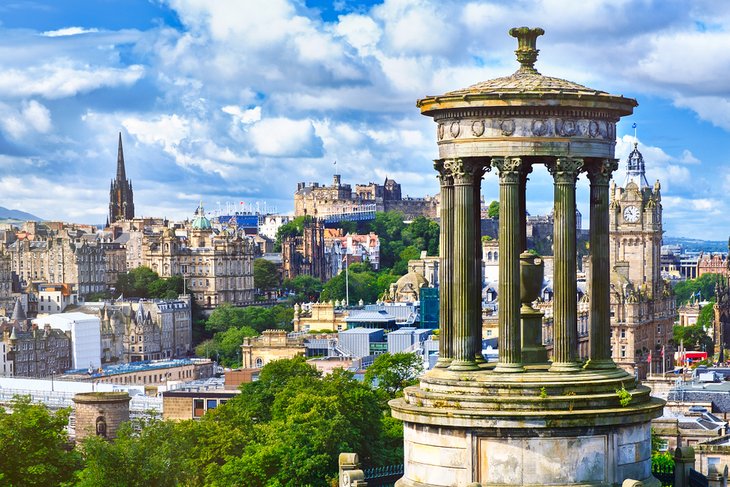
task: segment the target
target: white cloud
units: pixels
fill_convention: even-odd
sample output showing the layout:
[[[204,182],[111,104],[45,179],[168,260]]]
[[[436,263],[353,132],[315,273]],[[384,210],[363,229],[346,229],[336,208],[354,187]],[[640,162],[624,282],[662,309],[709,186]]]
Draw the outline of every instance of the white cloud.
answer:
[[[43,105],[35,100],[21,102],[21,107],[15,108],[10,105],[0,103],[0,125],[5,133],[12,139],[20,139],[32,133],[46,133],[50,131],[52,125],[50,111]]]
[[[100,31],[95,28],[88,29],[81,27],[68,27],[55,30],[42,32],[41,35],[48,37],[61,37],[77,35],[91,33],[96,33]]]
[[[285,118],[272,118],[262,120],[251,127],[249,134],[251,143],[259,155],[275,157],[320,157],[322,153],[322,141],[315,133],[314,126],[310,120],[293,120]]]
[[[223,112],[231,115],[241,123],[247,125],[261,120],[261,107],[257,106],[250,109],[243,110],[241,107],[233,105],[228,105],[221,108]]]
[[[9,69],[0,71],[0,91],[6,96],[17,97],[40,96],[50,99],[55,99],[67,97],[105,87],[128,86],[138,81],[144,74],[144,68],[140,65],[132,65],[125,68],[94,67],[86,65],[81,65],[68,59],[22,69]]]
[[[687,164],[699,164],[701,161],[694,156],[690,150],[686,149],[684,149],[680,158],[680,162]]]

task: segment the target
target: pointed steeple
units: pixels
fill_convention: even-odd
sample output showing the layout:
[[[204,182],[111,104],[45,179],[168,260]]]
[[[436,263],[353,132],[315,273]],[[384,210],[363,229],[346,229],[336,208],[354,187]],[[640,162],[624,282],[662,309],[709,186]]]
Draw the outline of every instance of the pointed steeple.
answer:
[[[17,322],[25,321],[27,318],[25,311],[21,303],[19,297],[16,301],[14,309],[11,318],[12,321],[19,321]]]
[[[635,141],[633,150],[629,155],[627,162],[626,180],[624,186],[628,185],[629,182],[634,182],[638,187],[642,189],[650,187],[645,175],[645,165],[643,156],[638,149],[638,143]]]
[[[118,150],[117,171],[116,180],[120,182],[126,181],[126,176],[123,151],[122,138],[121,132],[119,132]]]

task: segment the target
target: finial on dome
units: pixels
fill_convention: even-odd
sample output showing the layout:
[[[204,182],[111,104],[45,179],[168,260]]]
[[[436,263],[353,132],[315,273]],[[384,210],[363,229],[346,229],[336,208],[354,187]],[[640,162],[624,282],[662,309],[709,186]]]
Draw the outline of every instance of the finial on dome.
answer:
[[[539,51],[536,47],[536,38],[546,32],[541,28],[530,28],[522,26],[510,29],[509,34],[518,39],[518,48],[515,52],[517,59],[521,66],[519,71],[526,72],[537,73],[534,64],[537,59]]]

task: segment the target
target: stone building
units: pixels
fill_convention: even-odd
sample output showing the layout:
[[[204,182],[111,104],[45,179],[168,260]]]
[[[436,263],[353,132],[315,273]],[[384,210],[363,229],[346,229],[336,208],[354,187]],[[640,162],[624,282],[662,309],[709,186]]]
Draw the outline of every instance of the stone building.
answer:
[[[84,296],[91,293],[107,291],[108,281],[105,252],[94,233],[75,225],[61,224],[57,225],[45,224],[34,224],[31,232],[24,230],[16,232],[15,240],[6,246],[6,254],[10,256],[11,271],[15,273],[24,286],[35,282],[72,284],[79,296]]]
[[[715,302],[713,305],[713,336],[714,348],[713,353],[718,356],[720,362],[727,361],[726,350],[730,349],[730,285],[727,278],[723,278],[716,284],[715,293]]]
[[[48,325],[42,328],[32,325],[25,319],[15,320],[0,324],[0,333],[2,333],[2,347],[5,351],[5,364],[7,368],[5,374],[16,377],[43,378],[62,373],[71,368],[71,338],[61,330],[53,329]]]
[[[365,235],[351,234],[343,235],[340,229],[324,229],[325,259],[327,263],[327,273],[328,278],[337,275],[345,269],[345,261],[347,265],[358,262],[368,262],[374,270],[378,270],[380,266],[380,242],[378,236],[371,232]]]
[[[318,303],[302,304],[304,305],[294,304],[293,328],[295,332],[325,331],[337,332],[347,328],[346,320],[348,313],[342,308],[337,307],[332,303]]]
[[[162,300],[120,301],[80,307],[76,311],[99,316],[101,327],[101,357],[103,363],[132,362],[185,357],[192,352],[192,317],[189,296],[185,295],[173,300]]]
[[[126,178],[126,174],[121,135],[121,131],[119,134],[117,167],[115,179],[111,181],[110,190],[109,217],[108,217],[107,226],[120,220],[130,220],[134,218],[134,208],[132,182]]]
[[[303,235],[282,238],[282,269],[284,278],[291,279],[299,275],[309,275],[324,281],[332,277],[328,269],[325,252],[324,233],[324,225],[320,220],[315,219],[304,223]]]
[[[306,349],[303,338],[289,338],[285,330],[265,330],[259,337],[246,337],[241,347],[242,355],[242,367],[246,369],[255,368],[260,368],[273,360],[288,359],[292,358],[298,355],[305,355]]]
[[[11,258],[6,254],[0,254],[0,315],[9,316],[12,312],[15,300],[13,296],[13,279]]]
[[[155,233],[144,234],[142,244],[142,265],[149,267],[162,277],[183,276],[186,287],[198,305],[207,309],[212,309],[223,303],[230,303],[236,306],[254,302],[253,263],[255,252],[255,244],[248,238],[236,232],[214,232],[201,203],[197,209],[193,221],[183,229],[176,230],[166,227]]]
[[[636,145],[629,156],[626,178],[623,186],[618,187],[612,181],[609,218],[611,269],[612,359],[628,372],[642,379],[650,372],[661,372],[672,369],[671,359],[672,351],[668,349],[676,313],[675,299],[670,287],[661,276],[662,214],[660,185],[658,180],[652,187],[647,182],[643,157]]]
[[[704,274],[712,273],[713,274],[718,274],[730,277],[730,260],[728,258],[726,253],[701,253],[697,262],[697,270],[696,277],[700,277]]]
[[[410,220],[418,216],[425,216],[432,219],[437,217],[439,201],[438,197],[412,198],[402,196],[401,186],[391,178],[386,178],[382,186],[376,183],[360,184],[356,185],[353,192],[351,184],[342,184],[340,175],[334,174],[332,186],[321,185],[317,183],[298,183],[294,196],[295,216],[309,215],[315,217],[321,218],[328,215],[361,210],[365,207],[372,207],[372,211],[399,211],[403,213],[406,219]]]

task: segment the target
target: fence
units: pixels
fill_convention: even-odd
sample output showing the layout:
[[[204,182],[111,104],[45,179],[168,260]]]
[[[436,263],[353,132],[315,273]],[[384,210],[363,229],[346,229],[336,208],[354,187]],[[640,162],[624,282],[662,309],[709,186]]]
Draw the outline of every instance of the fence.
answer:
[[[662,487],[673,487],[675,478],[674,467],[673,465],[652,465],[652,474],[655,478],[661,482]]]
[[[366,481],[369,487],[393,487],[396,481],[402,477],[404,472],[404,468],[403,463],[399,465],[393,465],[368,469],[364,470],[365,481]]]
[[[691,468],[689,472],[689,487],[709,487],[709,483],[707,477],[704,475]]]

